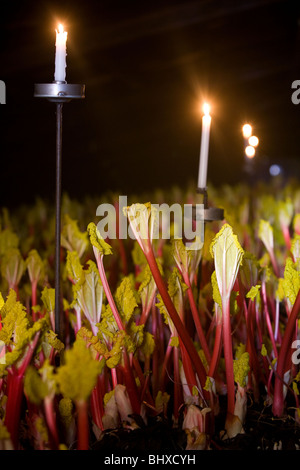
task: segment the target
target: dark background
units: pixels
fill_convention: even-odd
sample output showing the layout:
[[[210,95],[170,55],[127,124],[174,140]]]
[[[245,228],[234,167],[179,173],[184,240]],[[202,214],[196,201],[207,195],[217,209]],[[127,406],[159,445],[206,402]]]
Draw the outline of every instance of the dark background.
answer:
[[[55,188],[55,105],[33,97],[34,83],[52,82],[54,76],[55,28],[60,21],[68,32],[67,51],[67,82],[86,84],[86,100],[64,104],[63,127],[63,189],[73,197],[83,198],[87,194],[102,194],[109,189],[127,195],[159,187],[167,190],[171,186],[197,182],[201,132],[201,104],[205,99],[213,106],[208,175],[208,180],[217,185],[224,183],[234,184],[245,178],[241,127],[248,120],[261,141],[256,160],[256,178],[267,178],[270,164],[281,163],[285,176],[299,176],[300,108],[291,102],[292,82],[300,78],[299,2],[266,0],[231,1],[227,0],[137,1],[132,0],[114,1],[40,1],[35,2],[1,1],[0,26],[1,50],[1,79],[6,82],[8,103],[0,108],[1,204],[9,206],[33,201],[36,195],[53,199]]]

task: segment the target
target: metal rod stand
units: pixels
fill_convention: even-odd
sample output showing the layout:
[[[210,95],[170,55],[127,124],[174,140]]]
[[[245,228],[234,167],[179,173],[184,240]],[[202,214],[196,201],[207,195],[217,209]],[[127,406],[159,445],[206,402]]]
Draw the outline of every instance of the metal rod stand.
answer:
[[[219,221],[224,219],[224,210],[220,208],[213,207],[209,207],[208,204],[208,199],[207,188],[197,188],[197,193],[203,194],[204,217],[204,223],[206,222]],[[193,219],[196,220],[203,220],[203,212],[199,215],[197,212],[197,208],[195,205],[193,208]]]
[[[49,101],[56,103],[56,181],[55,204],[56,217],[55,238],[55,332],[61,340],[62,338],[63,320],[62,313],[61,281],[60,278],[60,262],[61,240],[61,186],[62,179],[61,175],[62,165],[62,118],[63,104],[75,99],[81,99],[85,98],[85,85],[69,84],[65,82],[53,82],[46,84],[35,84],[34,93],[34,97],[45,98]]]
[[[62,328],[61,321],[61,314],[60,275],[60,259],[61,237],[61,181],[62,159],[62,115],[63,103],[57,103],[56,106],[56,191],[55,204],[56,216],[55,239],[55,330],[60,337]]]

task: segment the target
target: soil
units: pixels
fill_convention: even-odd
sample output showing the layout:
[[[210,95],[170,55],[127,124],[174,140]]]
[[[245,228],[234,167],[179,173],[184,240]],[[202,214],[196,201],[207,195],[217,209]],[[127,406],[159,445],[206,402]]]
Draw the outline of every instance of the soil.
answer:
[[[279,419],[275,418],[272,413],[272,407],[261,403],[254,403],[249,396],[246,420],[244,426],[244,433],[238,435],[232,439],[223,439],[225,418],[225,412],[221,412],[215,419],[215,430],[210,440],[209,451],[235,451],[239,450],[246,451],[270,451],[274,450],[291,451],[300,450],[300,426],[294,419],[295,408],[290,408],[285,416]],[[183,417],[181,417],[177,428],[172,427],[170,419],[160,416],[149,418],[147,426],[142,421],[138,419],[139,428],[134,430],[123,428],[105,431],[102,435],[100,440],[93,443],[91,448],[105,453],[126,451],[139,452],[184,452],[186,448],[186,435],[181,426]],[[221,410],[226,408],[226,403],[221,400]]]

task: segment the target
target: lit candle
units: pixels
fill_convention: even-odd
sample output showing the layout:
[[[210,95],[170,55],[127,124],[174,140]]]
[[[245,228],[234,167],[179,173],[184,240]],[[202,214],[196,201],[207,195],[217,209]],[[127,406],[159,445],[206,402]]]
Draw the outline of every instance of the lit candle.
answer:
[[[55,81],[60,81],[64,82],[66,77],[66,50],[67,32],[64,31],[63,25],[59,24],[58,29],[56,32],[56,43],[55,66],[55,72],[54,77]]]
[[[203,106],[203,110],[204,114],[202,118],[202,134],[201,138],[200,159],[199,167],[198,182],[198,188],[202,189],[206,189],[207,179],[208,153],[209,147],[210,126],[211,124],[211,116],[209,115],[210,107],[206,102]]]

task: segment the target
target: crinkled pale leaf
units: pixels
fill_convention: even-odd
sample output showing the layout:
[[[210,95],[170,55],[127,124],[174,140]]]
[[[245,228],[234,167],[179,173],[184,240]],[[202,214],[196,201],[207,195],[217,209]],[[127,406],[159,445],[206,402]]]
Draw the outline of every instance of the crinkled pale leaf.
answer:
[[[145,356],[152,356],[153,352],[155,348],[155,342],[154,337],[150,332],[146,331],[144,334],[143,343],[141,347],[142,350]]]
[[[97,378],[101,371],[101,366],[99,362],[93,359],[90,351],[86,346],[84,341],[77,339],[73,344],[72,348],[67,350],[65,354],[65,363],[57,369],[57,382],[63,396],[71,399],[76,402],[82,400],[86,401],[89,397],[96,383]]]
[[[26,264],[21,254],[19,249],[15,248],[9,248],[4,254],[1,261],[1,274],[7,281],[10,286],[17,286],[19,283],[21,278],[24,273],[26,268]]]
[[[86,345],[90,350],[92,354],[93,358],[95,358],[99,356],[107,355],[108,353],[108,349],[106,345],[102,340],[101,342],[98,336],[93,335],[92,331],[89,330],[85,327],[81,327],[77,333],[76,337],[85,341]]]
[[[114,368],[122,361],[123,349],[125,346],[125,341],[126,333],[122,330],[115,335],[114,339],[113,346],[109,352],[109,356],[106,361],[106,365],[110,368]]]
[[[81,232],[78,227],[78,222],[72,219],[66,213],[62,230],[61,239],[61,245],[70,251],[76,251],[80,259],[86,250],[89,245],[87,232]]]
[[[24,391],[30,402],[36,405],[40,405],[48,393],[48,388],[46,383],[42,379],[35,367],[29,365],[26,370],[24,382]]]
[[[235,382],[237,382],[242,388],[246,387],[248,374],[250,370],[249,359],[249,353],[247,352],[242,352],[244,353],[240,354],[238,358],[233,361],[234,377]]]
[[[147,261],[143,252],[140,246],[136,240],[134,240],[133,248],[131,252],[132,258],[135,265],[135,266],[139,266],[141,267],[147,265]]]
[[[97,324],[98,330],[98,334],[99,338],[102,334],[103,335],[107,341],[111,340],[118,331],[118,327],[114,317],[113,313],[109,304],[107,304],[104,311],[103,311],[101,315],[101,319],[100,323]]]
[[[251,288],[246,295],[246,298],[250,298],[253,302],[254,301],[256,297],[260,294],[261,285],[255,285],[257,286],[252,286]]]
[[[112,249],[110,245],[101,237],[101,235],[96,226],[95,223],[91,222],[88,226],[87,229],[90,239],[91,244],[96,248],[101,255],[108,255],[112,254]]]
[[[41,330],[47,327],[47,320],[43,318],[36,321],[31,325],[29,321],[25,307],[20,302],[16,300],[16,292],[11,289],[2,310],[3,315],[2,324],[2,328],[0,331],[0,340],[4,342],[7,346],[10,346],[11,350],[6,352],[4,364],[0,364],[0,375],[4,374],[6,368],[8,368],[14,364],[17,368],[22,362],[24,354],[28,346],[34,340]]]
[[[43,290],[41,294],[41,299],[48,313],[51,313],[55,311],[55,289],[53,288],[49,288],[46,286]]]
[[[133,288],[131,279],[128,276],[124,277],[116,291],[115,297],[117,306],[120,313],[123,318],[127,321],[131,318],[133,314],[135,309],[138,305],[136,299],[136,295]]]
[[[215,268],[217,280],[221,296],[229,298],[232,289],[235,282],[238,271],[243,258],[244,252],[236,237],[233,233],[231,226],[224,224],[222,228],[216,236],[211,244],[210,248],[211,254],[214,259]]]
[[[17,296],[16,292],[12,289],[10,289],[7,299],[3,307],[2,316],[2,328],[0,331],[0,339],[7,345],[11,344],[15,344],[18,340],[18,334],[16,338],[16,331],[20,333],[20,330],[29,326],[29,322],[26,310],[24,306],[17,300]]]
[[[272,252],[274,248],[274,239],[273,228],[270,223],[271,222],[261,219],[259,225],[258,235],[259,237],[262,241],[266,248],[268,252]]]
[[[67,251],[66,262],[66,268],[67,276],[71,279],[76,283],[82,281],[83,275],[83,268],[81,264],[79,254],[75,251]]]
[[[26,261],[26,265],[28,272],[31,283],[35,281],[38,282],[43,280],[45,275],[45,266],[43,261],[37,251],[38,250],[32,249],[29,253],[27,258]]]
[[[132,349],[132,351],[129,350],[131,349],[128,349],[129,352],[133,352],[142,345],[144,338],[144,325],[138,325],[133,321],[131,321],[127,327],[128,334],[130,337],[131,342],[130,346]]]
[[[284,273],[284,278],[283,287],[285,295],[289,300],[293,306],[300,287],[300,272],[296,270],[296,265],[289,256],[286,261]]]
[[[55,349],[58,353],[61,353],[65,347],[63,342],[59,339],[57,334],[55,334],[53,330],[49,330],[45,333],[44,338],[44,342],[46,342],[50,347]]]

